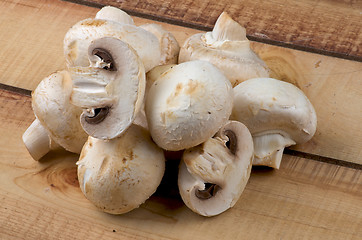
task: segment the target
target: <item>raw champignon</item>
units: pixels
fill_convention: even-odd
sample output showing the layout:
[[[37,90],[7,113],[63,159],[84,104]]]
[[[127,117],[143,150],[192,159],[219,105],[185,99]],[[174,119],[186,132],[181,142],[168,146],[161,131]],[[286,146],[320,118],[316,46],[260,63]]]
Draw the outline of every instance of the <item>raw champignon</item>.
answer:
[[[162,74],[151,87],[148,93],[145,105],[146,115],[149,129],[153,139],[161,148],[171,151],[177,151],[195,146],[205,141],[216,133],[225,123],[228,119],[231,113],[233,98],[231,84],[221,71],[210,63],[205,61],[191,61],[174,66]]]
[[[113,214],[122,214],[137,208],[149,198],[156,190],[160,183],[164,173],[165,167],[165,161],[163,151],[153,143],[148,132],[143,128],[133,124],[122,136],[106,141],[90,137],[84,146],[78,162],[78,176],[80,187],[86,198],[102,211]]]
[[[231,119],[239,121],[245,124],[249,129],[253,137],[254,141],[255,156],[253,164],[269,166],[278,169],[281,161],[284,148],[296,144],[304,143],[311,139],[316,131],[317,121],[316,113],[312,104],[301,90],[292,84],[271,78],[256,78],[245,81],[234,88],[234,104]]]
[[[35,160],[39,160],[41,158],[48,152],[58,147],[58,144],[68,151],[79,154],[88,137],[80,125],[79,118],[82,112],[81,108],[75,106],[70,103],[70,98],[72,90],[72,85],[69,72],[65,71],[61,71],[54,73],[42,80],[32,94],[32,106],[36,119],[26,131],[23,135],[23,140],[30,154]]]
[[[73,83],[73,89],[71,97],[71,102],[75,105],[84,109],[80,118],[82,126],[87,133],[95,138],[106,139],[111,139],[119,136],[131,125],[141,108],[144,100],[145,82],[145,71],[142,63],[135,51],[127,44],[116,38],[106,37],[95,40],[89,45],[88,54],[90,65],[89,67],[73,67],[69,68]]]
[[[181,196],[185,204],[193,211],[203,216],[214,216],[219,214],[234,206],[242,194],[250,176],[253,156],[253,143],[251,135],[246,126],[239,122],[235,121],[229,121],[214,137],[199,145],[190,149],[185,150],[180,167],[179,172],[178,185]]]

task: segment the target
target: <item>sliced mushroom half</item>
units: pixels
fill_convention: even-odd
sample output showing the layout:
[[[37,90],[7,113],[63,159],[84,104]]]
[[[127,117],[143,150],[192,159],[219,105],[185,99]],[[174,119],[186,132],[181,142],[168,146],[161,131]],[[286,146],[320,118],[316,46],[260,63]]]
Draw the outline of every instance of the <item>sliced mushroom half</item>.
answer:
[[[90,67],[73,67],[69,68],[73,83],[73,91],[71,97],[71,102],[75,105],[85,109],[80,117],[82,126],[87,133],[95,138],[106,139],[111,139],[116,137],[123,133],[131,124],[140,110],[143,103],[145,87],[145,71],[142,63],[135,51],[126,43],[116,38],[105,37],[93,41],[89,47],[88,54],[90,63]]]
[[[147,131],[141,127],[133,124],[121,137],[106,141],[89,137],[82,151],[79,161],[77,162],[78,168],[78,176],[80,187],[86,198],[102,211],[113,214],[122,214],[137,208],[143,203],[155,192],[161,181],[165,170],[165,160],[162,149],[155,145]]]
[[[245,81],[234,88],[234,104],[231,119],[239,121],[245,124],[253,135],[255,152],[254,165],[263,165],[272,167],[278,169],[280,165],[284,148],[296,144],[304,143],[311,139],[316,131],[317,121],[316,113],[312,104],[303,92],[298,88],[292,84],[271,78],[256,78]]]
[[[242,194],[250,176],[253,156],[253,143],[251,135],[246,126],[239,122],[235,121],[229,121],[220,130],[216,135],[200,145],[185,151],[180,165],[178,183],[180,194],[185,204],[193,211],[203,216],[213,216],[221,213],[234,206]]]
[[[245,28],[231,18],[227,13],[223,12],[219,17],[214,27],[212,32],[202,33],[196,34],[187,39],[182,47],[181,47],[179,55],[179,63],[198,59],[208,61],[218,67],[227,77],[230,81],[233,87],[237,85],[241,82],[251,78],[262,77],[269,77],[269,70],[267,66],[250,47],[250,43],[246,36],[246,32]]]

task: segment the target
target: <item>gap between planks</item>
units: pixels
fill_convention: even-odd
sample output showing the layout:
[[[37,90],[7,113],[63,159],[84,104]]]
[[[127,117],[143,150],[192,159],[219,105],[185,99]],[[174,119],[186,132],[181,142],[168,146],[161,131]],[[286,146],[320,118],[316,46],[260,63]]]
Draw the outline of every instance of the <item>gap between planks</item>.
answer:
[[[354,163],[337,159],[317,155],[287,148],[284,150],[284,154],[298,157],[316,161],[331,164],[345,167],[353,169],[362,170],[362,164]],[[10,93],[23,95],[26,97],[31,97],[31,95],[32,91],[30,90],[12,86],[0,83],[0,91],[6,91]]]

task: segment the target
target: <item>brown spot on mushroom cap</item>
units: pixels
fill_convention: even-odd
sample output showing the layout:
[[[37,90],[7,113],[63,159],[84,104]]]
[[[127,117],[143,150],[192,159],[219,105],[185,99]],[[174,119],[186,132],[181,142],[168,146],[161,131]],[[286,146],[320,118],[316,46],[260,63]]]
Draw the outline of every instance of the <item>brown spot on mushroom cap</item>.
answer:
[[[98,27],[103,25],[106,24],[106,21],[101,19],[88,19],[84,21],[80,24],[83,26],[91,26]]]
[[[76,41],[71,42],[68,46],[68,50],[67,57],[69,59],[76,59],[78,54],[78,48],[77,44],[78,42]]]
[[[201,82],[196,80],[190,79],[189,79],[187,83],[185,85],[181,83],[181,82],[177,84],[175,89],[170,95],[167,99],[166,102],[169,107],[175,107],[179,106],[180,101],[179,101],[178,97],[186,96],[190,96],[190,100],[195,100],[202,96],[204,93],[203,89],[204,91],[205,85]]]

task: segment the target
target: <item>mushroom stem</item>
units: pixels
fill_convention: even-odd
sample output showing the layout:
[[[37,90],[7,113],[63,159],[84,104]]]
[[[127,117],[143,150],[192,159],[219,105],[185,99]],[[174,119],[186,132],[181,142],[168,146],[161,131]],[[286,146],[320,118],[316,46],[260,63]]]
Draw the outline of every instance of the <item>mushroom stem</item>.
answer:
[[[226,40],[233,41],[249,41],[246,37],[246,29],[238,23],[231,18],[226,12],[223,12],[219,17],[216,22],[212,32],[212,36],[215,41],[222,41]]]
[[[286,147],[296,144],[293,140],[288,137],[283,136],[280,134],[265,134],[267,135],[253,136],[254,148],[254,156],[253,165],[259,165],[268,166],[277,169],[279,169],[284,149]]]
[[[101,19],[114,21],[121,24],[127,24],[134,25],[134,22],[131,16],[130,16],[125,12],[118,8],[110,6],[106,6],[97,12],[97,13],[95,17],[97,19]]]
[[[38,119],[35,119],[33,122],[24,133],[22,137],[24,143],[26,147],[33,159],[37,161],[39,160],[46,154],[51,150],[54,150],[61,147],[51,139],[48,134],[45,128],[43,127]]]

